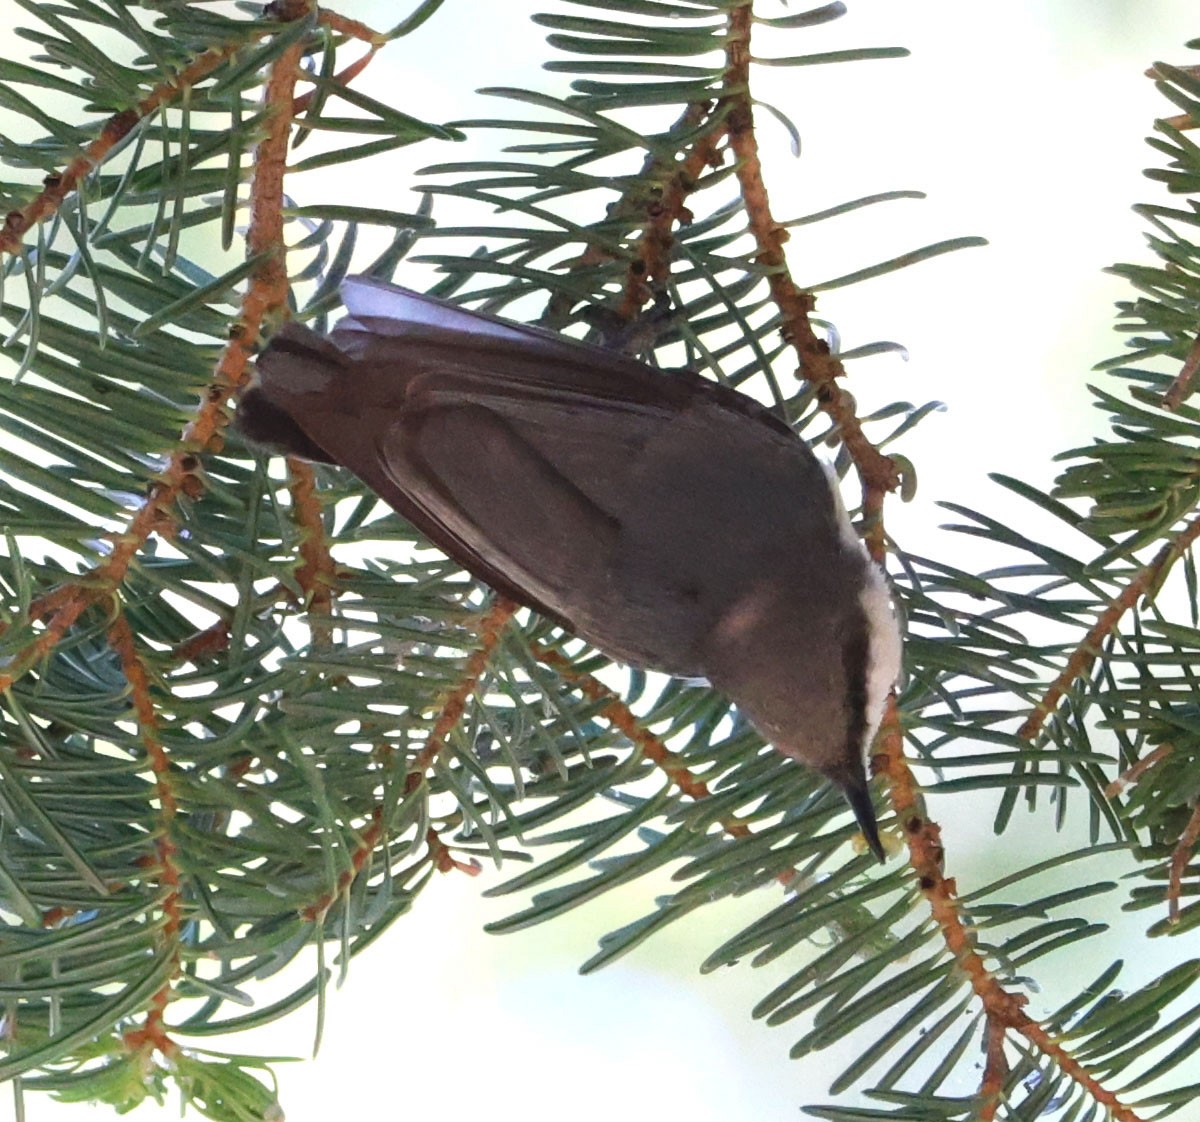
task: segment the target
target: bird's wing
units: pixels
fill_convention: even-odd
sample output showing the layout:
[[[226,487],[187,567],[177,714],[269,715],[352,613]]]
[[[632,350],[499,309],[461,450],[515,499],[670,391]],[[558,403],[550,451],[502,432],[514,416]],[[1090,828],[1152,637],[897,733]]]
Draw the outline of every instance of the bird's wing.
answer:
[[[764,443],[805,470],[816,461],[793,433],[749,399],[688,372],[661,372],[628,358],[373,282],[353,281],[344,290],[351,319],[340,322],[330,341],[290,326],[259,356],[260,389],[279,418],[290,419],[305,446],[348,468],[460,564],[493,587],[565,624],[616,657],[682,674],[705,674],[696,657],[700,641],[723,609],[742,570],[752,573],[768,507],[785,502],[797,465],[763,479],[771,495],[760,499],[754,480],[741,480],[743,460],[751,475]],[[306,455],[298,436],[292,450]]]
[[[590,348],[571,348],[571,364],[494,340],[483,343],[435,328],[421,338],[369,334],[354,357],[303,327],[289,324],[258,358],[258,386],[242,397],[240,426],[250,437],[280,450],[345,466],[467,570],[505,594],[594,639],[588,620],[612,603],[609,574],[620,526],[620,504],[626,497],[625,477],[644,445],[674,414],[645,384],[671,377],[631,363],[637,384],[623,393],[622,375],[589,375],[588,363],[597,361]],[[614,642],[608,647],[624,658],[632,655]],[[598,392],[588,390],[589,379],[599,382]]]

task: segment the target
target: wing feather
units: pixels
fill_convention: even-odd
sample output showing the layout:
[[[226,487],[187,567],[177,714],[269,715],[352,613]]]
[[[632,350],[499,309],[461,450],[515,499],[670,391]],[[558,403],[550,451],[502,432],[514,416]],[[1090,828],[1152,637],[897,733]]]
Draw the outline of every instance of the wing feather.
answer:
[[[666,372],[538,330],[506,323],[376,282],[353,280],[344,289],[352,319],[340,322],[329,341],[293,324],[286,327],[259,358],[259,392],[292,451],[343,464],[457,562],[501,592],[568,626],[616,657],[680,674],[704,674],[703,640],[766,562],[803,579],[784,554],[803,554],[803,538],[828,512],[790,503],[787,513],[770,507],[779,496],[813,494],[812,473],[822,470],[805,445],[788,428],[748,398],[688,372]],[[750,464],[762,480],[745,477]],[[828,494],[822,479],[814,493]]]
[[[447,535],[466,544],[476,556],[486,556],[490,568],[501,571],[522,591],[521,599],[550,605],[558,617],[571,618],[571,605],[603,597],[620,528],[613,514],[598,504],[557,461],[545,455],[501,415],[470,399],[405,411],[378,448],[384,471],[400,490],[438,524],[438,539]]]

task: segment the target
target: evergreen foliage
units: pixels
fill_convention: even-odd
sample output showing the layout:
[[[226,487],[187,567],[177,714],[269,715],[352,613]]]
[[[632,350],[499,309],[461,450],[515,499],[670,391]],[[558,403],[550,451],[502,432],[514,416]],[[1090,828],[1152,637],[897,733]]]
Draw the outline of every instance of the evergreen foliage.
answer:
[[[715,946],[705,968],[791,956],[799,966],[752,1011],[793,1034],[797,1058],[855,1033],[861,1058],[834,1078],[821,1119],[1137,1119],[1165,1116],[1193,1099],[1181,1065],[1195,1049],[1200,960],[1184,961],[1128,993],[1117,962],[1045,1019],[1022,1008],[1033,983],[1121,908],[1144,910],[1148,936],[1179,936],[1200,922],[1194,846],[1200,835],[1197,576],[1200,411],[1189,402],[1200,359],[1198,214],[1200,77],[1160,64],[1157,83],[1179,114],[1156,125],[1157,175],[1185,203],[1144,208],[1153,259],[1119,269],[1135,293],[1119,310],[1131,343],[1094,394],[1111,421],[1102,441],[1067,453],[1053,494],[1001,479],[1076,543],[1069,551],[978,511],[959,509],[963,529],[1009,553],[1006,567],[981,576],[909,552],[886,535],[886,495],[912,480],[904,458],[883,454],[931,408],[887,401],[860,415],[841,365],[886,343],[844,353],[787,271],[785,231],[913,193],[875,194],[784,224],[770,210],[756,150],[754,113],[791,125],[784,109],[755,102],[750,42],[757,24],[789,30],[797,53],[761,65],[861,65],[904,53],[887,47],[804,54],[805,28],[838,17],[842,4],[769,17],[737,0],[579,0],[539,18],[574,93],[492,90],[512,115],[452,124],[423,120],[356,90],[354,78],[391,39],[416,34],[442,3],[427,0],[383,34],[300,0],[249,10],[171,0],[20,0],[33,61],[0,60],[3,321],[12,364],[0,393],[0,691],[0,1080],[124,1110],[176,1083],[201,1113],[220,1122],[278,1116],[277,1085],[263,1061],[205,1050],[205,1037],[262,1026],[323,993],[331,976],[412,907],[433,874],[496,859],[523,867],[495,891],[515,896],[506,931],[549,919],[620,884],[669,868],[676,888],[603,943],[584,968],[594,970],[710,900],[742,894],[761,914]],[[438,291],[495,312],[535,296],[542,323],[566,328],[587,304],[627,321],[669,300],[670,319],[649,316],[648,350],[758,394],[811,441],[837,441],[837,469],[861,482],[864,537],[888,562],[907,627],[906,678],[874,759],[894,857],[882,868],[852,846],[853,823],[835,792],[769,748],[712,692],[626,670],[460,573],[342,471],[260,459],[223,431],[256,346],[286,314],[323,326],[350,269],[390,277],[414,245],[445,274]],[[986,885],[954,884],[922,796],[1001,789],[998,832],[1014,829],[1019,802],[1087,803],[1091,840]],[[305,173],[350,165],[417,142],[431,150],[427,202],[412,215],[312,199]],[[323,965],[296,992],[264,1005],[260,985],[315,944]],[[451,194],[493,212],[486,225],[435,228],[430,203]],[[961,237],[828,279],[826,290],[980,241]],[[494,128],[512,132],[506,159],[474,160],[442,144]],[[384,250],[364,263],[360,230],[389,230]],[[224,272],[201,267],[194,246],[224,246]]]

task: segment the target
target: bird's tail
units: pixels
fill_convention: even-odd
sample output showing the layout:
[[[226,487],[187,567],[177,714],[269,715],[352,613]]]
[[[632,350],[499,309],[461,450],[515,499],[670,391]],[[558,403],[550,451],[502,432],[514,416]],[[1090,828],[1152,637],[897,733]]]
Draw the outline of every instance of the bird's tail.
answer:
[[[303,326],[289,323],[283,326],[272,338],[267,348],[258,358],[255,378],[239,398],[234,427],[248,442],[274,453],[297,456],[307,460],[330,463],[335,461],[305,432],[286,405],[294,393],[328,385],[346,363],[345,357],[327,341]]]

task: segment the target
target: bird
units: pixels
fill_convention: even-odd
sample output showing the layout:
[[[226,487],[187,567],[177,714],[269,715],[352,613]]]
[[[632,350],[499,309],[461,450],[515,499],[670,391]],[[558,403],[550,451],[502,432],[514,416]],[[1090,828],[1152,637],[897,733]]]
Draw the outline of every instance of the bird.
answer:
[[[864,762],[901,664],[901,637],[885,573],[868,554],[841,501],[835,475],[788,425],[755,399],[690,370],[665,371],[613,350],[475,311],[371,277],[348,277],[340,287],[347,314],[327,336],[294,322],[283,323],[257,357],[255,376],[238,401],[234,426],[252,446],[346,468],[456,562],[499,593],[542,614],[616,660],[680,677],[708,679],[778,751],[815,770],[841,789],[873,854],[885,860]]]

